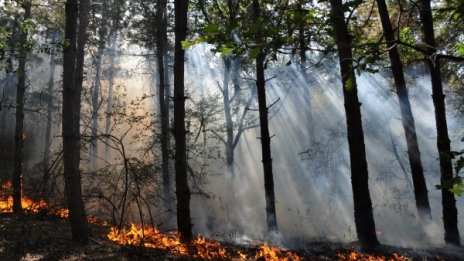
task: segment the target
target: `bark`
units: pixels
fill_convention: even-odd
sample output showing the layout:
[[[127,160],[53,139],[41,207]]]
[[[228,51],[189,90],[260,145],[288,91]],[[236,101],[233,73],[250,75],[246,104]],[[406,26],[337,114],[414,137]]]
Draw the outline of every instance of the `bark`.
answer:
[[[351,38],[349,34],[347,25],[345,21],[343,5],[341,0],[330,0],[331,6],[331,17],[335,32],[336,42],[340,64],[340,69],[342,78],[347,126],[347,130],[350,158],[352,186],[353,191],[354,209],[355,224],[358,237],[360,243],[363,248],[373,248],[378,246],[379,242],[376,235],[375,225],[372,206],[368,184],[368,172],[360,107],[358,98],[355,74],[353,68],[353,60]]]
[[[391,64],[391,68],[393,75],[402,118],[402,123],[405,134],[408,155],[413,183],[417,211],[420,217],[424,219],[431,219],[431,211],[428,197],[428,193],[421,160],[421,156],[418,143],[414,119],[409,99],[409,97],[403,70],[403,65],[399,54],[393,29],[389,16],[388,9],[385,0],[377,0],[377,3],[383,29],[385,38],[387,42]]]
[[[175,0],[175,46],[174,69],[174,126],[175,148],[175,171],[177,206],[177,223],[181,241],[185,243],[191,242],[192,238],[192,227],[190,215],[190,191],[187,176],[187,156],[185,118],[185,106],[184,65],[185,52],[182,47],[182,41],[185,41],[187,33],[187,24],[188,0]]]
[[[89,5],[89,0],[81,0],[79,3],[75,0],[67,0],[65,8],[66,18],[65,38],[67,42],[63,55],[63,121],[62,125],[63,147],[63,156],[65,183],[68,209],[69,209],[69,218],[73,239],[82,243],[88,243],[89,237],[89,233],[84,204],[81,191],[81,177],[79,168],[80,160],[80,116],[81,106],[80,102],[83,76],[84,48],[86,40],[86,29],[88,21]],[[79,30],[77,34],[77,21],[79,18]]]
[[[166,0],[157,0],[157,20],[159,23],[157,29],[157,47],[157,58],[159,78],[158,96],[159,100],[161,129],[161,143],[162,165],[162,172],[163,194],[166,206],[169,210],[171,207],[171,194],[169,166],[169,98],[166,94],[166,77],[167,75],[165,65],[167,42],[167,19]]]
[[[14,167],[12,177],[13,201],[13,212],[17,214],[22,212],[21,198],[22,196],[22,176],[23,154],[24,141],[25,137],[24,130],[24,109],[26,85],[26,63],[28,51],[27,43],[28,39],[28,31],[22,31],[20,35],[19,44],[19,59],[17,75],[18,75],[18,80],[16,94],[16,106],[15,129],[14,163]],[[27,1],[22,4],[25,11],[24,16],[24,21],[31,18],[31,1]]]
[[[440,176],[441,184],[445,186],[441,190],[442,194],[443,216],[445,235],[445,242],[449,244],[460,245],[460,237],[458,227],[458,215],[455,196],[445,184],[449,184],[453,176],[453,171],[452,167],[450,141],[448,132],[445,103],[445,96],[443,91],[440,62],[432,56],[425,62],[430,72],[432,89],[432,97],[435,109],[435,114],[437,133],[437,146],[439,154],[440,168]],[[436,52],[436,44],[435,40],[433,18],[430,0],[420,0],[420,16],[422,24],[423,38],[424,42],[428,46],[427,51],[432,54]]]
[[[42,189],[41,194],[43,199],[48,200],[50,186],[49,185],[50,174],[49,165],[50,158],[51,138],[52,121],[53,113],[53,97],[55,74],[55,67],[56,67],[54,54],[50,54],[50,69],[49,80],[47,90],[47,118],[45,134],[44,151],[43,168],[42,185]],[[55,33],[54,40],[57,40],[57,33]]]
[[[276,214],[274,186],[271,151],[271,138],[269,133],[268,118],[268,108],[266,102],[265,78],[264,73],[265,54],[262,48],[256,58],[256,70],[257,78],[256,82],[258,98],[259,116],[261,138],[262,155],[262,159],[264,174],[264,183],[266,202],[266,216],[268,231],[270,232],[278,230]],[[253,0],[253,5],[252,9],[254,22],[256,23],[260,17],[261,13],[259,2],[258,0]],[[263,43],[262,35],[260,31],[258,31],[255,36],[256,45],[262,45]]]

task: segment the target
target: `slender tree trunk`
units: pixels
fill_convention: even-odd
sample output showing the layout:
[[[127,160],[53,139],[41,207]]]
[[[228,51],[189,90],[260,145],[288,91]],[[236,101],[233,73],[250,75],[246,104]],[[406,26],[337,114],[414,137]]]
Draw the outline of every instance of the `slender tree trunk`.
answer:
[[[96,70],[94,83],[94,87],[92,97],[92,122],[91,127],[92,135],[90,150],[90,163],[92,171],[96,171],[97,165],[99,141],[97,137],[98,131],[99,111],[101,102],[99,100],[100,95],[101,91],[102,69],[102,61],[106,50],[106,46],[108,38],[108,26],[109,22],[108,7],[108,1],[102,1],[102,17],[101,22],[99,26],[98,33],[99,37],[98,44],[98,49],[96,57]]]
[[[12,178],[13,200],[13,212],[17,214],[22,212],[21,198],[22,196],[22,176],[23,154],[23,149],[25,136],[24,131],[24,109],[26,85],[26,62],[28,50],[27,45],[28,31],[22,31],[20,35],[19,45],[20,43],[18,71],[17,70],[18,80],[16,96],[16,109],[15,132],[14,162],[14,168]],[[22,4],[25,11],[23,22],[31,18],[31,1],[27,1]]]
[[[66,18],[65,38],[68,43],[64,48],[63,65],[63,121],[62,125],[63,147],[63,156],[65,183],[68,209],[70,210],[69,217],[73,239],[82,243],[88,243],[89,237],[89,233],[84,204],[81,191],[81,177],[79,168],[80,160],[80,116],[81,106],[80,102],[83,76],[84,48],[86,40],[86,29],[88,21],[89,5],[89,0],[79,0],[79,6],[77,0],[67,0],[65,8]],[[79,18],[79,31],[77,35],[77,21]]]
[[[185,41],[187,33],[187,24],[188,0],[175,0],[175,47],[174,70],[174,134],[176,143],[175,148],[175,171],[177,206],[177,223],[181,241],[188,244],[192,239],[192,227],[190,215],[190,193],[187,176],[187,156],[185,118],[185,105],[184,76],[184,60],[185,52],[182,47],[182,41]]]
[[[231,71],[232,61],[231,57],[223,57],[224,65],[224,75],[222,91],[223,95],[224,109],[226,124],[226,135],[227,133],[226,142],[226,169],[227,175],[234,176],[234,148],[233,144],[234,138],[234,133],[233,129],[234,125],[232,118],[231,97],[230,99],[229,89],[230,77]]]
[[[41,194],[43,199],[47,201],[50,193],[49,188],[50,171],[49,168],[50,155],[51,141],[51,135],[53,111],[53,94],[55,75],[55,69],[56,67],[54,54],[50,54],[50,70],[48,86],[47,91],[47,118],[45,134],[44,151],[43,168],[42,185],[42,189]],[[56,35],[54,38],[56,39]]]
[[[458,227],[458,212],[457,212],[455,196],[449,189],[445,184],[449,184],[453,176],[453,172],[451,158],[450,140],[448,134],[445,104],[445,97],[443,90],[440,65],[440,61],[432,56],[425,62],[431,74],[432,96],[435,109],[435,114],[437,133],[437,145],[439,156],[441,175],[440,174],[441,184],[445,185],[441,190],[442,192],[443,218],[445,233],[445,242],[449,244],[460,245],[460,237]],[[422,23],[423,38],[425,43],[428,47],[428,51],[431,56],[436,52],[436,46],[432,12],[430,0],[420,0],[420,16]]]
[[[363,248],[373,248],[378,246],[379,242],[376,235],[375,225],[372,206],[368,184],[368,172],[360,107],[358,98],[355,74],[353,68],[353,60],[351,38],[349,34],[347,25],[345,21],[344,8],[341,0],[330,0],[331,6],[331,17],[335,32],[336,44],[338,48],[338,53],[343,86],[343,91],[345,102],[345,108],[347,124],[347,132],[350,156],[351,174],[354,203],[354,210],[356,230],[360,243]]]
[[[428,196],[428,193],[422,165],[416,132],[415,125],[410,103],[403,70],[403,65],[399,54],[393,29],[389,16],[388,9],[385,0],[377,0],[378,7],[384,33],[384,35],[387,41],[387,45],[391,62],[391,68],[395,82],[396,92],[398,97],[407,146],[407,151],[410,165],[416,203],[418,213],[421,218],[431,219],[431,213]]]
[[[117,37],[114,31],[110,38],[111,44],[109,56],[110,64],[108,79],[109,84],[108,85],[108,91],[107,104],[105,122],[105,134],[110,134],[111,130],[111,120],[113,112],[114,87],[115,62],[116,51],[116,47]],[[107,163],[110,159],[110,145],[109,147],[110,138],[106,136],[105,141],[105,160]]]
[[[159,78],[159,84],[158,91],[161,120],[161,143],[162,165],[163,196],[165,201],[166,206],[169,210],[171,207],[171,194],[169,166],[169,149],[168,145],[169,139],[169,99],[166,94],[166,74],[165,61],[166,57],[167,29],[167,19],[166,0],[157,0],[157,21],[159,22],[157,30],[157,58]]]
[[[264,174],[264,182],[266,202],[267,227],[269,232],[278,230],[276,214],[275,199],[273,173],[272,167],[271,146],[270,147],[271,138],[269,133],[268,118],[268,108],[266,102],[265,78],[264,73],[265,54],[262,49],[256,58],[256,70],[257,78],[256,82],[258,98],[260,125],[262,152],[262,159]],[[260,5],[258,0],[253,0],[253,5],[252,9],[254,22],[257,23],[261,15]],[[256,32],[255,40],[257,45],[263,44],[262,36],[260,31]]]
[[[100,44],[99,49],[97,53],[96,60],[96,70],[94,83],[94,87],[92,95],[92,112],[91,133],[90,156],[90,160],[91,170],[94,171],[97,169],[96,163],[96,159],[98,155],[98,139],[97,137],[98,133],[99,106],[99,101],[101,85],[101,81],[102,59],[104,51],[104,46],[105,42],[103,40],[103,44]]]

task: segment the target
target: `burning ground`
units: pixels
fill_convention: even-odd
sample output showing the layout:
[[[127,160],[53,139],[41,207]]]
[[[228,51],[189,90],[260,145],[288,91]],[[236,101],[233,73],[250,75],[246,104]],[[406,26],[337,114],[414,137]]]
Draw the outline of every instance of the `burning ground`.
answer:
[[[71,240],[71,234],[67,219],[67,210],[63,208],[53,208],[43,201],[36,202],[26,197],[23,198],[23,206],[26,211],[24,215],[17,216],[12,214],[11,203],[11,197],[0,199],[0,260],[264,260],[268,261],[281,260],[293,261],[302,260],[338,260],[342,261],[361,260],[389,260],[393,261],[414,260],[461,260],[464,255],[463,249],[432,249],[428,250],[404,249],[384,246],[371,253],[361,253],[356,243],[348,244],[341,244],[326,242],[315,242],[299,246],[297,251],[292,251],[270,246],[266,243],[256,242],[249,245],[240,245],[210,240],[199,236],[189,245],[181,244],[175,231],[167,232],[162,232],[154,228],[133,224],[120,228],[111,225],[107,222],[94,218],[88,218],[91,224],[92,238],[91,243],[85,246],[77,244]]]
[[[269,261],[330,260],[349,261],[360,260],[377,261],[438,260],[461,260],[464,255],[464,249],[460,248],[436,249],[427,250],[405,249],[384,246],[370,253],[361,253],[356,243],[348,244],[325,242],[317,242],[300,244],[293,243],[297,251],[271,246],[264,242],[255,242],[245,245],[217,241],[200,236],[196,237],[191,244],[187,245],[181,243],[176,231],[161,231],[155,228],[141,224],[132,224],[125,226],[114,226],[108,222],[94,217],[88,218],[92,234],[92,239],[89,245],[79,245],[71,240],[71,232],[67,220],[69,211],[65,208],[51,206],[42,200],[34,200],[25,196],[22,197],[22,206],[25,211],[23,215],[12,215],[12,196],[5,192],[11,191],[11,184],[8,182],[1,185],[0,193],[0,260],[175,260],[262,260]]]

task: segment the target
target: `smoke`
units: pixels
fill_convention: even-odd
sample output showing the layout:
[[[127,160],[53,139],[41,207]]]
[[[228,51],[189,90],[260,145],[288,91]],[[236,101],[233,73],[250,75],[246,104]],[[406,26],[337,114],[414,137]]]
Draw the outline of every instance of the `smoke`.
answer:
[[[308,68],[305,74],[297,63],[286,66],[282,62],[271,63],[266,71],[268,104],[275,103],[270,110],[270,131],[273,136],[271,143],[279,236],[266,234],[264,186],[259,135],[259,127],[245,130],[235,150],[235,176],[226,175],[224,152],[224,146],[212,132],[224,129],[224,114],[220,96],[224,70],[222,58],[210,52],[210,46],[201,43],[188,49],[186,57],[186,84],[188,92],[190,143],[189,161],[193,169],[203,177],[200,183],[190,178],[194,193],[191,204],[194,232],[243,243],[261,239],[274,240],[283,243],[324,240],[347,242],[356,240],[343,96],[337,60],[328,60],[320,66]],[[429,77],[409,74],[408,84],[434,221],[422,225],[417,216],[398,102],[388,75],[364,73],[357,77],[362,112],[369,173],[369,182],[378,237],[382,243],[405,247],[436,246],[444,244],[441,214],[441,192],[434,187],[439,183],[439,170],[434,115]],[[140,125],[135,124],[123,140],[129,156],[147,162],[157,160],[157,152],[148,155],[144,151],[153,139],[150,134],[159,132],[156,120],[158,107],[149,99],[153,93],[155,71],[141,54],[145,51],[137,47],[124,46],[122,50],[126,55],[118,57],[118,72],[115,79],[117,108],[136,108],[133,116],[145,116]],[[241,99],[236,101],[235,123],[241,116],[248,98],[253,96],[253,70],[242,64],[240,86],[242,90]],[[48,71],[30,68],[30,81],[38,88],[47,84]],[[212,119],[202,133],[198,119],[201,108],[210,110]],[[255,100],[249,105],[246,120],[248,125],[256,125],[257,105]],[[449,113],[448,118],[451,133],[457,133],[462,120]],[[459,229],[464,234],[464,201],[458,197]],[[113,125],[115,137],[125,133],[130,126],[129,121],[121,125]],[[41,160],[43,143],[35,143],[37,161]],[[110,169],[106,178],[110,182],[115,182],[116,170]],[[58,98],[61,83],[57,72],[54,87]],[[455,151],[462,146],[458,141],[462,137],[451,137]],[[111,165],[122,160],[113,152]],[[85,85],[88,89],[93,78],[90,71]],[[102,85],[104,99],[108,83],[104,78]],[[82,113],[89,114],[90,106],[84,104]],[[103,112],[98,126],[103,130],[104,118]],[[59,125],[55,123],[53,133],[59,135]],[[211,106],[198,107],[199,100]],[[103,158],[104,151],[101,147],[98,157]],[[27,128],[30,132],[35,126],[33,122]],[[32,119],[34,114],[28,111],[27,118]],[[154,204],[154,198],[148,198],[147,202]],[[43,133],[38,134],[38,140],[42,141]],[[115,188],[120,189],[122,183],[116,183]],[[133,106],[133,100],[142,101]],[[158,189],[155,183],[150,191]],[[83,154],[84,159],[92,156]],[[204,136],[208,140],[203,144]]]
[[[277,214],[280,236],[288,242],[296,239],[315,240],[329,240],[346,242],[356,240],[347,143],[342,90],[336,61],[331,61],[318,68],[309,68],[305,77],[296,64],[286,66],[279,64],[266,70],[266,78],[278,77],[267,82],[268,105],[281,98],[271,111],[270,132],[274,136],[271,143],[275,186]],[[387,75],[364,73],[357,77],[362,112],[369,173],[369,181],[378,237],[382,243],[407,247],[438,245],[444,244],[441,214],[441,194],[435,187],[439,182],[439,166],[436,148],[436,134],[429,76],[417,75],[408,82],[410,96],[429,193],[433,219],[430,224],[422,224],[417,216],[403,130],[397,97]],[[213,234],[220,231],[238,241],[247,238],[266,238],[264,189],[259,134],[259,127],[245,132],[235,152],[236,177],[232,179],[222,175],[210,177],[207,187],[216,198],[207,200],[197,196],[192,206],[195,228],[198,233]],[[187,71],[189,79],[201,79],[202,85],[191,84],[194,88],[216,92],[215,82],[222,79],[222,64],[218,58],[214,65],[205,45],[199,45],[189,49],[187,60],[191,69]],[[309,145],[308,132],[308,114],[312,114],[315,141]],[[464,201],[458,199],[460,230],[464,231],[462,210]],[[456,126],[457,119],[448,114],[449,126]],[[308,88],[312,107],[308,107]],[[456,149],[462,144],[452,143]],[[451,128],[449,133],[457,133]]]

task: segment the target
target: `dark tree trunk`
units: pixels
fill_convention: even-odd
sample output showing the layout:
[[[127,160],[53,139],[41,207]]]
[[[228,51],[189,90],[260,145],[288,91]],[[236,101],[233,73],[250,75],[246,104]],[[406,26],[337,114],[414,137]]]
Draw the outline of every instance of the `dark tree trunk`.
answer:
[[[187,156],[185,118],[185,105],[184,76],[184,60],[185,52],[182,47],[182,41],[185,41],[187,33],[187,24],[188,0],[175,0],[175,47],[174,70],[174,125],[175,149],[175,171],[177,206],[177,223],[181,241],[188,244],[192,239],[192,227],[190,215],[190,193],[187,176]]]
[[[13,212],[17,214],[22,212],[21,198],[22,196],[22,176],[23,154],[23,149],[25,136],[24,131],[24,109],[26,85],[26,62],[28,50],[27,45],[28,35],[28,31],[22,31],[20,35],[19,44],[19,61],[17,75],[18,75],[18,79],[16,95],[16,109],[15,132],[14,162],[14,166],[12,178],[13,200]],[[31,18],[31,1],[27,1],[22,4],[25,11],[24,16],[24,21]]]
[[[165,201],[166,206],[169,210],[171,207],[171,192],[169,166],[169,112],[169,99],[167,94],[166,96],[166,70],[165,65],[167,41],[167,19],[166,0],[157,0],[157,21],[158,21],[156,42],[159,79],[158,93],[159,99],[161,130],[161,143],[162,165],[163,196]]]
[[[55,75],[55,67],[56,67],[54,54],[50,54],[50,70],[48,86],[47,91],[47,118],[45,134],[44,151],[43,168],[42,185],[42,189],[41,194],[44,200],[48,201],[50,185],[49,183],[50,175],[49,164],[50,158],[51,136],[52,123],[53,111],[53,94]],[[57,40],[57,33],[55,33],[54,40]]]
[[[389,55],[391,63],[391,68],[393,75],[396,89],[396,93],[398,97],[407,146],[407,151],[410,165],[416,203],[418,213],[421,218],[431,219],[431,213],[428,196],[428,193],[422,165],[416,132],[415,125],[410,103],[403,70],[403,65],[398,50],[394,33],[385,0],[377,0],[378,8],[381,19],[384,35],[387,41],[387,46],[389,51]]]
[[[345,108],[347,124],[347,132],[350,156],[351,174],[354,203],[354,212],[356,229],[359,241],[363,248],[373,248],[378,246],[379,242],[376,235],[375,225],[372,206],[368,184],[368,172],[360,107],[358,98],[355,74],[353,68],[353,61],[351,40],[345,20],[344,11],[342,0],[330,0],[331,6],[331,18],[335,30],[336,42],[339,57],[345,103]]]
[[[278,230],[276,214],[275,201],[274,184],[272,167],[271,146],[270,147],[271,138],[269,133],[268,118],[268,108],[266,102],[265,78],[264,73],[265,54],[262,49],[256,57],[256,74],[257,78],[256,82],[258,98],[259,115],[262,151],[262,159],[264,174],[264,183],[266,202],[266,211],[268,231],[276,231]],[[259,2],[258,0],[253,0],[253,7],[252,9],[254,22],[257,23],[261,13]],[[257,45],[263,44],[262,36],[260,31],[256,32],[255,40]]]
[[[441,175],[440,174],[441,184],[445,185],[442,191],[443,218],[445,233],[445,242],[449,244],[460,245],[460,237],[458,227],[458,212],[457,212],[455,196],[446,186],[450,182],[453,177],[453,172],[451,158],[450,140],[448,134],[445,104],[445,96],[443,92],[440,64],[439,60],[431,56],[426,62],[431,75],[432,95],[435,110],[435,114],[437,133],[437,145],[439,156]],[[432,12],[430,0],[420,0],[420,17],[422,22],[423,38],[425,43],[428,47],[428,51],[430,55],[436,52],[436,46]]]
[[[84,48],[86,40],[86,27],[88,22],[89,0],[81,0],[78,5],[77,0],[68,0],[65,7],[66,17],[65,39],[69,42],[64,49],[63,60],[63,121],[62,125],[63,147],[63,156],[65,183],[68,209],[70,210],[69,217],[73,239],[82,243],[87,243],[89,239],[89,233],[84,204],[81,191],[81,177],[79,168],[80,160],[80,114],[81,106],[80,102],[83,76]],[[79,31],[77,35],[77,22],[79,18]]]

